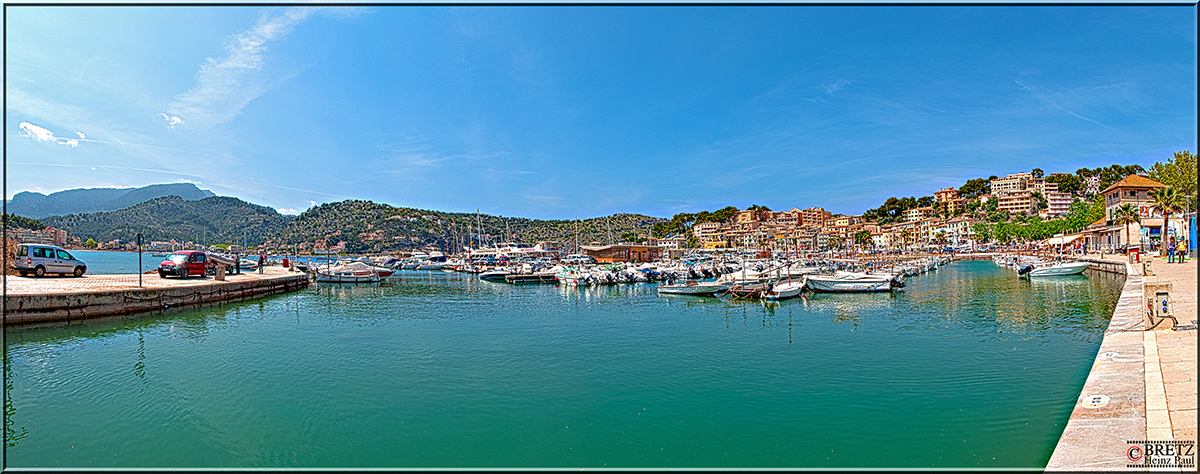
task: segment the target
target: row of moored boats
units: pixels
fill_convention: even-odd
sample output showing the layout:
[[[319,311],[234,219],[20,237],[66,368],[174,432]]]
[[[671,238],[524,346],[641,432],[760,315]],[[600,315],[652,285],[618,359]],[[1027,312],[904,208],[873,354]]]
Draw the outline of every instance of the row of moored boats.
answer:
[[[658,282],[657,291],[662,294],[706,296],[728,295],[732,297],[775,300],[797,297],[804,291],[821,292],[875,292],[902,291],[905,285],[904,277],[931,271],[949,262],[949,258],[928,257],[902,262],[885,263],[835,259],[792,261],[771,259],[738,261],[701,258],[649,263],[564,263],[580,261],[574,255],[560,261],[547,258],[522,259],[502,265],[490,265],[436,255],[418,259],[370,258],[298,264],[299,269],[309,272],[317,282],[358,283],[380,282],[400,270],[434,270],[476,274],[483,280],[517,284],[538,283],[572,286],[590,286]]]

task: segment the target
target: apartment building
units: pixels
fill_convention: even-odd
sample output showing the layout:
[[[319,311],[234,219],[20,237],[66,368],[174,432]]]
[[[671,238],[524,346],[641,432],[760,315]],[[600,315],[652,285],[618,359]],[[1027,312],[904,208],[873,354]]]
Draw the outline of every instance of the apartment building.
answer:
[[[801,211],[803,224],[805,226],[819,228],[824,227],[831,218],[832,214],[822,208],[814,207]]]
[[[917,208],[908,209],[905,213],[905,222],[913,222],[928,218],[933,214],[933,207],[919,207]]]

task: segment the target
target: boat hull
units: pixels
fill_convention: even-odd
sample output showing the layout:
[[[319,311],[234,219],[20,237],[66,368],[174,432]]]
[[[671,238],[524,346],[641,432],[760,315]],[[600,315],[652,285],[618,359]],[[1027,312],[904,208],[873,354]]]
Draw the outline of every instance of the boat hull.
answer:
[[[1070,264],[1058,265],[1048,267],[1036,268],[1027,274],[1031,277],[1064,276],[1069,275],[1080,275],[1090,267],[1090,263],[1084,262]]]
[[[892,280],[877,279],[865,280],[842,280],[827,278],[814,277],[810,276],[806,283],[807,287],[814,292],[883,292],[892,290]]]
[[[678,284],[676,285],[661,285],[657,288],[657,292],[661,294],[689,295],[698,296],[713,296],[727,290],[729,286],[722,284]]]

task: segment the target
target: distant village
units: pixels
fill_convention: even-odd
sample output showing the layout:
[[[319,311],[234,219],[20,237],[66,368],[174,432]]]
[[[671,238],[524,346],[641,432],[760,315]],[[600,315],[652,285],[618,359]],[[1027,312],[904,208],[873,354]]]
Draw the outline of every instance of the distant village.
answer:
[[[946,188],[934,192],[931,200],[922,197],[921,206],[904,210],[902,214],[886,219],[875,216],[833,214],[821,207],[775,211],[759,206],[737,211],[724,221],[696,223],[686,232],[678,232],[657,238],[649,235],[623,236],[622,241],[602,245],[595,241],[569,250],[613,259],[614,255],[633,255],[634,259],[643,261],[679,256],[694,250],[718,251],[722,249],[755,252],[821,252],[833,249],[915,249],[940,251],[949,248],[961,251],[973,246],[990,244],[977,236],[978,223],[986,223],[986,214],[998,212],[1019,216],[1037,216],[1046,221],[1068,214],[1072,203],[1104,195],[1105,217],[1072,234],[1062,235],[1036,243],[1051,246],[1116,250],[1128,245],[1155,245],[1163,234],[1163,216],[1153,211],[1151,192],[1167,186],[1141,174],[1131,174],[1101,190],[1099,176],[1088,176],[1076,192],[1062,192],[1057,183],[1035,170],[989,179],[985,191],[969,198],[958,189]],[[82,248],[117,250],[134,250],[134,243],[123,240],[83,242],[60,229],[49,227],[39,230],[9,228],[8,237],[19,242],[35,242]],[[242,252],[248,250],[236,245],[222,245],[211,248],[191,242],[154,241],[141,248],[152,252],[167,252],[184,249]],[[1130,203],[1138,210],[1139,222],[1129,225],[1114,223],[1114,209]],[[336,243],[319,241],[293,250],[322,254],[335,254],[345,250]],[[1169,222],[1165,233],[1184,237],[1184,215],[1176,214]],[[569,246],[546,242],[547,248],[565,248]],[[284,250],[258,247],[250,250],[267,252]]]

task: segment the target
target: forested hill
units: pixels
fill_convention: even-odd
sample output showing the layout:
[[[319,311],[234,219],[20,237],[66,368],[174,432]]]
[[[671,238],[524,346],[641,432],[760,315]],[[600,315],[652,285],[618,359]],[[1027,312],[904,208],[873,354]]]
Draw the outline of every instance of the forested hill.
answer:
[[[329,247],[345,240],[347,251],[356,252],[400,250],[434,246],[446,250],[457,250],[458,245],[484,242],[519,241],[534,243],[541,241],[556,241],[567,247],[573,246],[576,236],[576,220],[541,220],[425,210],[398,207],[361,200],[349,200],[313,207],[291,220],[283,231],[266,243],[281,246],[322,241]],[[577,227],[579,244],[609,243],[610,227],[613,241],[630,240],[639,234],[649,235],[651,226],[666,219],[633,214],[617,214],[611,216],[579,220]]]
[[[117,239],[132,242],[137,232],[141,232],[147,241],[169,241],[217,244],[241,244],[244,238],[247,245],[258,245],[281,232],[292,217],[280,215],[274,208],[256,205],[231,197],[211,197],[194,201],[186,200],[178,196],[167,196],[148,201],[117,211],[47,217],[39,220],[46,225],[69,230],[70,235],[85,241],[90,238],[98,242],[106,242]]]

